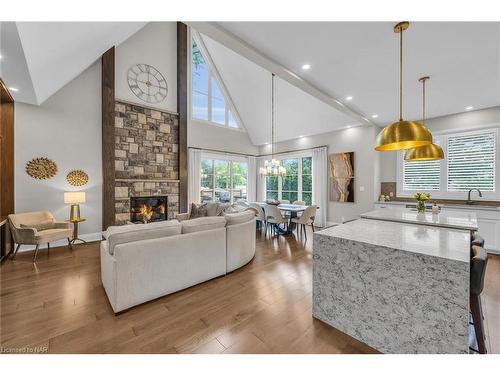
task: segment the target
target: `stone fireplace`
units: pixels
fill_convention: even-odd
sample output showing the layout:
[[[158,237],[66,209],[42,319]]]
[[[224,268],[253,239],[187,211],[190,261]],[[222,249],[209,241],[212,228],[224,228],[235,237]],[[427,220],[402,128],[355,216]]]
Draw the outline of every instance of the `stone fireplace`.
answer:
[[[168,196],[151,196],[149,197],[130,197],[130,221],[133,223],[143,223],[160,221],[167,220],[167,210]]]
[[[121,225],[138,218],[132,216],[132,198],[156,199],[165,198],[165,219],[174,218],[179,211],[179,141],[178,118],[177,114],[119,101],[115,105],[115,178],[114,182],[115,190],[115,225]]]

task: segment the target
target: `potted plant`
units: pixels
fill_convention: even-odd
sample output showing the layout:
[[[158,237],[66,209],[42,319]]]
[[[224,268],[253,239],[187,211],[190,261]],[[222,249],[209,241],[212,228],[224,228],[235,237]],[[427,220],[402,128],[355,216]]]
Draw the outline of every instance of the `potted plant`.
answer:
[[[414,197],[417,201],[417,210],[419,214],[421,214],[425,213],[425,202],[430,199],[430,194],[428,193],[422,192],[418,192],[416,193],[415,193]]]

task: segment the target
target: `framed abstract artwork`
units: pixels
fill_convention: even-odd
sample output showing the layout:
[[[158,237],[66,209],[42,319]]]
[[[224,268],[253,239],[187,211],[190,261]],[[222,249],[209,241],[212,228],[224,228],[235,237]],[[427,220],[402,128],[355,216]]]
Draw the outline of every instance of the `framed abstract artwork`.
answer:
[[[342,153],[329,154],[329,179],[330,183],[329,190],[329,197],[330,201],[341,202],[354,202],[354,152],[346,152]]]

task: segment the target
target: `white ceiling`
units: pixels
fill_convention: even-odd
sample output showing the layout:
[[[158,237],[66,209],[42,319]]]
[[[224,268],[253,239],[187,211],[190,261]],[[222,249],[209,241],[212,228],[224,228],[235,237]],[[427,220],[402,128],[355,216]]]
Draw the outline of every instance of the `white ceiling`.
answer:
[[[0,42],[0,53],[3,57],[0,61],[0,75],[8,86],[18,90],[15,92],[11,89],[11,93],[16,100],[22,99],[23,102],[35,104],[37,103],[36,97],[20,40],[15,22],[2,22],[0,26],[1,37]]]
[[[2,70],[9,74],[5,74],[4,78],[8,86],[17,87],[19,91],[13,92],[14,100],[34,104],[40,104],[91,65],[110,47],[121,43],[144,26],[146,22],[17,22],[14,27],[2,24],[2,45],[0,46],[2,55]],[[18,64],[24,62],[26,69],[16,68]],[[8,32],[4,33],[5,28]]]
[[[252,62],[215,41],[203,35],[203,40],[240,115],[252,143],[256,145],[261,145],[271,141],[271,73]],[[276,88],[275,106],[276,110],[276,121],[275,132],[276,142],[340,129],[350,125],[358,125],[356,121],[339,111],[276,76],[275,80]]]
[[[225,22],[218,24],[271,59],[281,64],[324,92],[342,101],[347,96],[355,96],[348,106],[380,125],[389,123],[398,119],[398,35],[393,32],[393,22]],[[405,69],[405,106],[404,117],[408,119],[421,119],[421,87],[417,80],[421,75],[431,75],[427,88],[427,117],[436,117],[465,111],[465,106],[472,106],[477,109],[500,105],[500,23],[454,22],[414,22],[404,34]],[[311,64],[310,71],[302,71],[301,66],[306,63]],[[329,127],[325,122],[322,131],[328,131]],[[376,120],[370,117],[374,114],[380,115]]]

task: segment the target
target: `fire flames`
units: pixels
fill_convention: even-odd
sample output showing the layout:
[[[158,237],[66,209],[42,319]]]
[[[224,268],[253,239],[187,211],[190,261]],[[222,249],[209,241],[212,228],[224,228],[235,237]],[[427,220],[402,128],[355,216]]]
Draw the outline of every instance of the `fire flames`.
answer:
[[[152,208],[148,205],[144,204],[142,204],[139,209],[139,212],[142,216],[142,221],[145,223],[149,222],[152,218],[154,214],[154,212]]]

